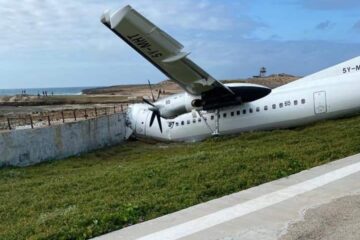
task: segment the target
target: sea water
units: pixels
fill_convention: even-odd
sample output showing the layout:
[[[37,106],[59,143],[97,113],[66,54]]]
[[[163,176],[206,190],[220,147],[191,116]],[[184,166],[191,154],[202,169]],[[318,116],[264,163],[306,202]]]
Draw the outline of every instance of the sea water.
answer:
[[[26,95],[38,95],[38,94],[42,95],[44,94],[42,93],[46,91],[48,96],[53,95],[80,95],[82,94],[82,90],[87,89],[93,87],[66,87],[62,88],[34,88],[14,89],[0,89],[0,96],[8,96],[21,95],[25,90]]]

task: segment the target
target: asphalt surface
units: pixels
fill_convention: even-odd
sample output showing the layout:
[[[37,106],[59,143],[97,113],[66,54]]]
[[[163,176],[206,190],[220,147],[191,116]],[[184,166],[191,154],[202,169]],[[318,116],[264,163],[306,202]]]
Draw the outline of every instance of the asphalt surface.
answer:
[[[354,195],[340,198],[329,203],[307,210],[305,213],[304,219],[298,222],[292,224],[287,228],[287,233],[280,238],[282,240],[337,240],[341,239],[352,240],[360,240],[360,195]]]

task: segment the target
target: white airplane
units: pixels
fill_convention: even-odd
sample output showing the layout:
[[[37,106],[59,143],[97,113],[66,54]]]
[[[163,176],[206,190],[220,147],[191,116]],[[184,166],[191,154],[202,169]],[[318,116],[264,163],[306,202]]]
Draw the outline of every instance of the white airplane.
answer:
[[[346,115],[351,115],[360,111],[360,57],[345,62],[300,79],[272,90],[264,86],[240,83],[232,84],[223,84],[212,77],[188,58],[188,53],[182,52],[183,46],[129,6],[112,13],[106,11],[101,18],[102,23],[149,61],[167,76],[181,86],[186,92],[167,97],[153,102],[144,99],[144,103],[130,105],[127,114],[127,124],[136,138],[149,138],[164,141],[198,141],[216,135],[224,135],[256,130],[267,130],[292,127],[306,124],[320,120],[340,117]],[[153,124],[156,118],[158,124]]]

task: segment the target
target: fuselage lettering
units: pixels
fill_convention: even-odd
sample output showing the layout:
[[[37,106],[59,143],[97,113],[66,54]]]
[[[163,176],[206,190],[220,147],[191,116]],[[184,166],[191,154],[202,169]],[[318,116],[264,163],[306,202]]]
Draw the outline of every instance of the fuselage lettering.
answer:
[[[360,71],[360,65],[355,65],[357,66],[347,67],[343,68],[343,74],[350,73],[354,71]]]

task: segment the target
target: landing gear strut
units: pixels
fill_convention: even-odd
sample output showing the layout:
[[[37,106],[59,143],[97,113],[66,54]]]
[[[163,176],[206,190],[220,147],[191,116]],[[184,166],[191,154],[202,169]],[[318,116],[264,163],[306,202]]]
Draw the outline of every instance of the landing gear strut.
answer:
[[[220,116],[218,108],[216,111],[215,109],[215,128],[212,134],[214,136],[218,136],[219,134],[219,118]]]

